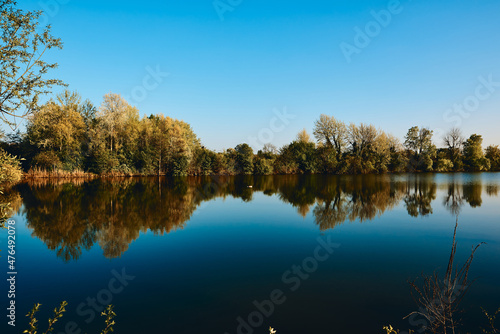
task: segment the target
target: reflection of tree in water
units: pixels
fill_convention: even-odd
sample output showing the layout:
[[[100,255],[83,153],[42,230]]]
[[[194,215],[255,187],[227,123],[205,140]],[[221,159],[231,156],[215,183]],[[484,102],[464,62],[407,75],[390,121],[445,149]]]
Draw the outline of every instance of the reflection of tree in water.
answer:
[[[3,189],[1,194],[0,192],[0,203],[6,203],[10,204],[10,212],[8,212],[8,215],[11,216],[17,212],[20,208],[22,204],[22,198],[20,194],[18,192],[11,188],[7,189]]]
[[[21,207],[21,193],[28,227],[32,229],[32,235],[44,241],[49,249],[54,250],[59,257],[67,261],[79,258],[84,250],[88,250],[97,243],[102,249],[105,256],[111,258],[119,257],[127,250],[131,242],[137,239],[141,232],[151,231],[161,235],[183,228],[199,205],[206,201],[229,196],[251,202],[255,191],[269,196],[276,195],[280,200],[293,206],[301,216],[305,217],[312,207],[316,224],[322,230],[333,228],[347,221],[364,221],[373,219],[396,206],[403,200],[409,215],[415,216],[432,214],[431,202],[436,198],[437,187],[432,176],[425,175],[410,175],[403,178],[385,175],[343,176],[327,176],[315,175],[309,176],[287,175],[283,176],[264,176],[260,177],[242,176],[197,177],[172,179],[168,178],[154,178],[100,179],[74,182],[64,181],[50,182],[44,181],[19,184],[9,195],[17,199],[17,208]],[[465,200],[473,207],[481,204],[481,193],[483,188],[480,182],[461,184],[453,180],[448,183],[448,191],[443,203],[452,214],[458,214]],[[497,194],[499,188],[490,185],[485,188],[489,194]]]
[[[274,178],[274,182],[269,189],[274,189],[278,194],[279,199],[284,202],[290,204],[297,209],[297,213],[303,217],[306,217],[311,207],[316,203],[317,185],[318,187],[317,179],[301,177],[297,175],[289,175],[281,177]],[[267,191],[268,195],[271,192]]]
[[[487,195],[491,197],[494,196],[498,196],[499,189],[498,185],[493,184],[490,184],[486,185],[486,191]]]
[[[322,231],[336,226],[343,223],[347,220],[352,221],[358,220],[362,222],[367,220],[371,220],[384,213],[387,209],[392,208],[400,201],[400,194],[388,178],[379,176],[370,175],[368,176],[354,176],[346,178],[338,178],[322,183],[326,189],[318,193],[322,194],[314,211],[316,222]]]
[[[432,180],[431,175],[413,175],[406,183],[404,198],[404,202],[409,215],[413,217],[426,216],[433,213],[431,202],[436,199],[437,186]]]
[[[475,183],[468,183],[463,185],[463,193],[464,199],[468,202],[470,206],[474,208],[476,207],[480,207],[482,204],[482,185],[483,184],[474,182]]]
[[[465,200],[462,193],[461,188],[457,183],[453,182],[448,185],[447,193],[444,199],[443,204],[448,211],[454,216],[459,216],[460,212]]]
[[[128,245],[139,236],[140,232],[150,230],[158,234],[167,233],[178,228],[182,228],[196,208],[194,188],[188,186],[186,182],[176,182],[169,180],[163,180],[159,183],[152,179],[127,179],[119,181],[111,180],[95,180],[76,187],[71,183],[46,187],[30,186],[26,184],[17,187],[23,195],[28,227],[33,228],[33,235],[44,241],[51,250],[55,250],[58,256],[67,261],[78,258],[84,249],[88,250],[97,241],[103,250],[105,256],[111,258],[119,256],[128,249]]]
[[[34,185],[30,187],[26,184],[18,186],[23,198],[25,213],[27,217],[27,225],[33,229],[32,236],[38,237],[46,243],[49,249],[55,250],[58,256],[66,260],[75,259],[81,255],[83,248],[87,250],[94,244],[96,227],[92,224],[87,224],[86,214],[82,205],[84,200],[82,188],[69,183],[52,186]]]

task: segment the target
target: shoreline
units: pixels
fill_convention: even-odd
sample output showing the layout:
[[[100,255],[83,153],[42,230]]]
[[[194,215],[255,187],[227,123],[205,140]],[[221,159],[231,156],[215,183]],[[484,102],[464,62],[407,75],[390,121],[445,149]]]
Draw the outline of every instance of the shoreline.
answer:
[[[500,171],[481,171],[473,172],[463,171],[427,172],[416,171],[414,172],[395,172],[354,174],[344,173],[335,174],[331,173],[297,173],[275,174],[219,174],[215,173],[211,174],[192,174],[176,176],[164,173],[162,174],[132,174],[112,173],[98,174],[86,172],[66,172],[62,173],[58,172],[30,173],[23,173],[22,180],[41,179],[91,179],[124,178],[156,177],[203,177],[226,176],[291,176],[312,175],[335,176],[353,176],[376,175],[392,175],[415,174],[421,175],[426,174],[459,174],[466,173],[470,174],[489,173],[499,173]]]

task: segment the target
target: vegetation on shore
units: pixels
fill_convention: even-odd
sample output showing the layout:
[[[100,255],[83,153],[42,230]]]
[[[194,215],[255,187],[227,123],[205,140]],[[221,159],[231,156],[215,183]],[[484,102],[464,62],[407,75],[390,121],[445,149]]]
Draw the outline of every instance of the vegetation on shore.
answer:
[[[119,95],[110,93],[105,95],[101,106],[97,108],[89,100],[83,101],[77,93],[65,91],[35,111],[28,118],[26,133],[12,133],[2,140],[1,146],[4,152],[24,158],[22,166],[28,177],[58,177],[102,175],[170,175],[174,176],[195,175],[232,175],[309,174],[313,173],[332,174],[357,174],[401,172],[500,171],[500,150],[498,146],[482,147],[482,137],[474,133],[466,140],[458,129],[451,129],[442,140],[445,147],[437,148],[433,141],[433,132],[426,128],[412,127],[408,132],[403,143],[393,136],[370,125],[346,124],[332,116],[321,115],[314,125],[314,142],[305,130],[301,131],[294,141],[278,149],[268,143],[256,153],[245,142],[233,148],[218,152],[205,148],[188,123],[159,114],[140,118],[138,109],[132,106]]]

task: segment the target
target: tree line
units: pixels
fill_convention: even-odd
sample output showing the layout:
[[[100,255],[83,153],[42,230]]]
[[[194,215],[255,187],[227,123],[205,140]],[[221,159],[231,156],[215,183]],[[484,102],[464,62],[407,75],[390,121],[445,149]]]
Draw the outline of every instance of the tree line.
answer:
[[[242,143],[233,148],[218,152],[205,148],[188,123],[158,114],[140,118],[139,110],[117,94],[110,93],[105,95],[100,106],[96,107],[88,100],[83,101],[77,93],[65,90],[28,117],[26,131],[3,136],[1,144],[3,149],[12,156],[21,157],[24,171],[45,171],[88,172],[97,174],[126,175],[225,175],[316,174],[361,174],[397,172],[500,171],[500,150],[498,146],[489,146],[483,150],[481,135],[473,134],[466,140],[459,129],[453,128],[442,138],[443,148],[438,148],[433,142],[433,131],[427,128],[411,127],[402,142],[395,137],[369,124],[346,124],[333,116],[321,115],[314,125],[314,139],[303,129],[291,143],[279,148],[267,143],[262,149],[255,153],[248,144]]]

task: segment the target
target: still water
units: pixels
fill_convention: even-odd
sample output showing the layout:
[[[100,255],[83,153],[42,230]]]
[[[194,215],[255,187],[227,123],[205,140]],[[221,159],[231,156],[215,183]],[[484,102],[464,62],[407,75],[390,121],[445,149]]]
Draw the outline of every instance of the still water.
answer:
[[[67,312],[56,328],[55,333],[98,333],[105,325],[99,312],[106,303],[113,303],[117,315],[115,333],[267,333],[270,325],[280,333],[382,333],[382,326],[390,324],[403,330],[418,330],[424,318],[402,319],[417,308],[411,296],[408,282],[423,273],[445,272],[449,256],[456,216],[459,220],[457,260],[462,264],[475,244],[486,242],[477,252],[470,273],[476,279],[463,301],[465,329],[476,332],[484,323],[480,307],[493,311],[500,307],[500,173],[479,174],[428,174],[414,175],[219,177],[166,179],[150,178],[80,181],[32,182],[20,184],[6,194],[16,208],[17,284],[16,289],[17,325],[14,331],[2,322],[2,333],[20,333],[28,327],[25,315],[36,301],[42,304],[39,319],[41,333],[45,331],[47,318],[60,301],[68,300]],[[6,245],[6,233],[0,231],[0,245]],[[4,255],[0,260],[3,268],[8,266]],[[2,292],[9,289],[3,279]]]

